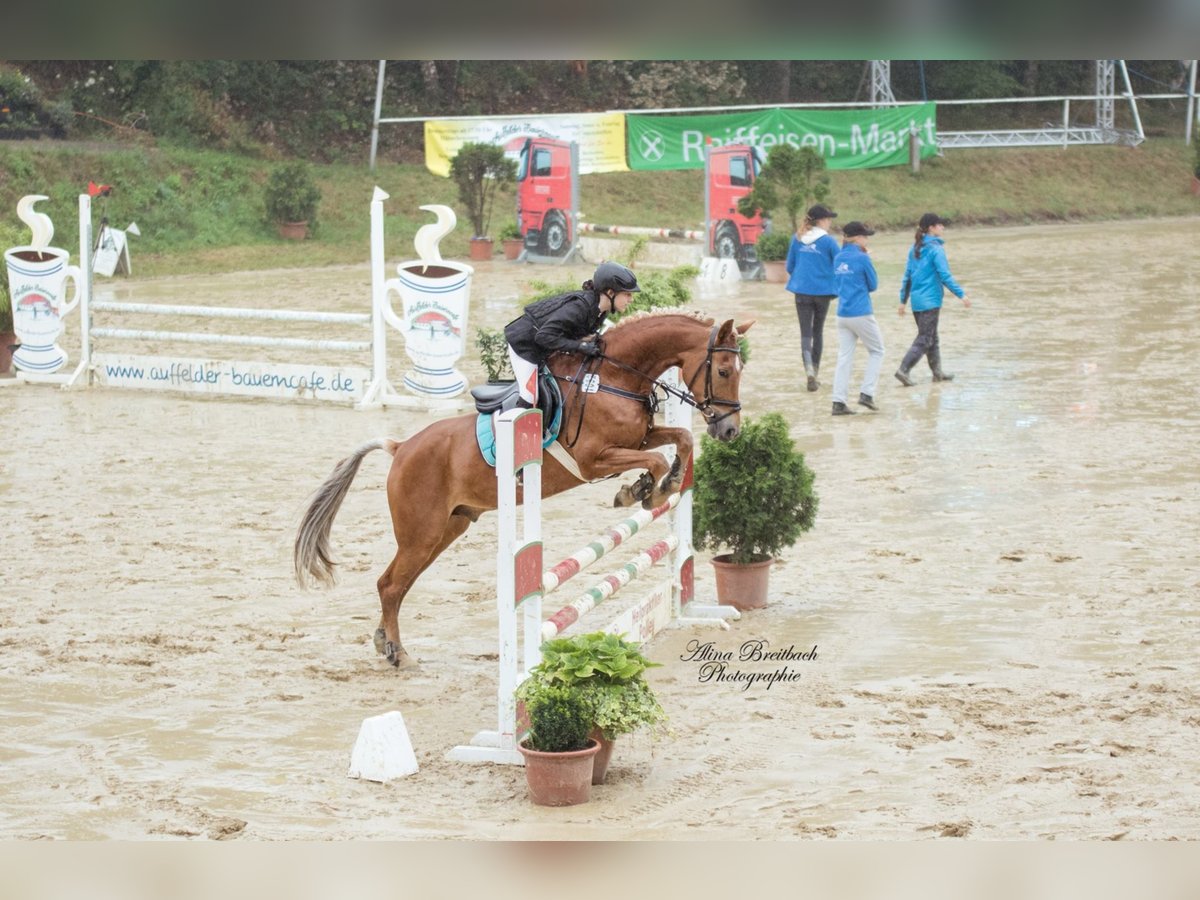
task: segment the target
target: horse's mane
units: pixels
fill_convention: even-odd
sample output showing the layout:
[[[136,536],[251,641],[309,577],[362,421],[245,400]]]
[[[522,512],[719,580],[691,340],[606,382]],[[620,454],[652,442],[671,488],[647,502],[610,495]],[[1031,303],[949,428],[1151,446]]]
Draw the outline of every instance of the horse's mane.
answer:
[[[692,311],[673,308],[656,308],[649,310],[638,312],[623,318],[611,325],[609,329],[611,331],[622,328],[631,324],[654,319],[674,316],[693,320],[708,327],[712,326],[715,320],[699,311]]]

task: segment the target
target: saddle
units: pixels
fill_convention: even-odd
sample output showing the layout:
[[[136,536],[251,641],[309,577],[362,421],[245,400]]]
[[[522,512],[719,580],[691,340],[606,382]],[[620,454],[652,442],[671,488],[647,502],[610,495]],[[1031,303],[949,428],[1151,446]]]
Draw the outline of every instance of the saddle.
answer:
[[[494,414],[516,408],[519,398],[519,392],[515,381],[496,385],[486,385],[470,389],[475,402],[477,411],[476,434],[477,443],[482,456],[489,465],[495,466],[495,437],[493,427]],[[539,407],[543,415],[543,449],[556,441],[561,424],[563,402],[562,395],[556,380],[547,370],[539,370]]]

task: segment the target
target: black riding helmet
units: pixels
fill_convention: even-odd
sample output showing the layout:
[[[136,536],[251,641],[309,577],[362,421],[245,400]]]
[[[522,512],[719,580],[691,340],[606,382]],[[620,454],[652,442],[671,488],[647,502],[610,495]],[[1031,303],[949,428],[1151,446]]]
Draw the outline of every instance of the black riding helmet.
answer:
[[[611,289],[617,292],[641,292],[635,275],[630,269],[616,262],[607,261],[602,263],[596,268],[592,281],[594,291],[602,294]]]

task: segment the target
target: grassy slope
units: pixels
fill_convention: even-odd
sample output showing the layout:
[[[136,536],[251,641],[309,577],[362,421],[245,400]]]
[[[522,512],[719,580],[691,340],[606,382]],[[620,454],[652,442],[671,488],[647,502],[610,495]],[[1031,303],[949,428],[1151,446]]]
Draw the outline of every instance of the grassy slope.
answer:
[[[212,152],[159,147],[10,142],[0,145],[0,240],[4,247],[24,242],[28,234],[14,214],[18,197],[39,192],[52,198],[38,208],[50,214],[59,228],[58,244],[74,248],[75,197],[91,179],[116,186],[107,210],[115,227],[136,219],[143,234],[132,243],[139,275],[223,271],[361,262],[368,257],[369,201],[375,184],[389,192],[387,230],[388,248],[409,246],[417,228],[431,219],[417,207],[431,202],[458,207],[454,184],[412,165],[382,165],[373,176],[364,165],[318,166],[316,176],[323,193],[318,234],[303,245],[281,241],[263,221],[262,186],[272,165],[266,161]],[[831,172],[831,203],[844,221],[857,217],[885,228],[909,228],[922,211],[932,209],[964,223],[1003,224],[1197,214],[1200,203],[1187,192],[1191,155],[1179,139],[1157,138],[1137,148],[1091,147],[950,151],[945,158],[927,161],[918,177],[903,168]],[[636,172],[582,176],[583,219],[596,223],[683,228],[700,228],[703,216],[702,176],[699,170],[661,173]],[[466,257],[466,230],[461,225],[442,247],[448,257]],[[492,225],[493,234],[513,212],[512,191],[500,195]]]

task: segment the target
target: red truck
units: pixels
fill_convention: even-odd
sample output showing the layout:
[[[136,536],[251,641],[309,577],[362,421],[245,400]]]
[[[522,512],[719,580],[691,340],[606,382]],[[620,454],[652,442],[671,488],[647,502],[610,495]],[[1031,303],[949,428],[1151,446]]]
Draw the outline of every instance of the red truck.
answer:
[[[562,256],[573,245],[578,193],[578,152],[571,142],[542,137],[532,137],[525,140],[519,151],[517,203],[517,222],[528,250],[548,256]]]
[[[706,221],[708,229],[708,255],[724,258],[736,258],[743,269],[756,263],[755,244],[766,227],[761,214],[749,218],[741,215],[737,208],[738,200],[750,192],[763,164],[761,152],[756,147],[745,144],[731,144],[720,146],[709,146],[706,158]]]

